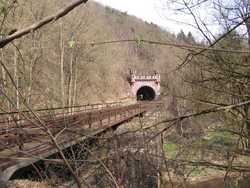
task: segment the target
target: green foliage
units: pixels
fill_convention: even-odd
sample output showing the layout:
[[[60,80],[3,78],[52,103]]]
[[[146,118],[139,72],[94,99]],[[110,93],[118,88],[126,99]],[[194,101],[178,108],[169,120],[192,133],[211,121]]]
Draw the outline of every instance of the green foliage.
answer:
[[[136,43],[138,48],[141,48],[143,44],[142,39],[143,41],[143,39],[142,35],[140,35],[136,37]]]
[[[235,144],[235,137],[231,134],[228,132],[214,132],[210,134],[206,139],[202,139],[200,142],[199,140],[200,144],[207,145],[214,145],[227,146],[225,147],[231,146]]]
[[[167,154],[169,157],[174,158],[175,158],[178,152],[178,146],[174,143],[169,143],[171,142],[164,144],[164,150]]]
[[[200,167],[195,168],[192,172],[191,175],[191,176],[196,177],[204,176],[208,174],[207,173],[205,169]]]
[[[0,15],[6,15],[7,14],[7,10],[8,4],[6,0],[0,0]]]
[[[225,146],[229,146],[234,144],[234,140],[232,135],[230,133],[224,132],[218,132],[213,135],[211,137],[209,142],[211,143],[209,144],[215,144]]]
[[[69,46],[70,48],[74,48],[76,44],[76,43],[73,39],[69,41]]]
[[[212,132],[205,138],[199,139],[194,142],[193,145],[195,147],[197,146],[198,148],[203,147],[212,146],[216,146],[214,145],[225,147],[225,148],[234,146],[236,142],[236,138],[235,136],[228,132]]]

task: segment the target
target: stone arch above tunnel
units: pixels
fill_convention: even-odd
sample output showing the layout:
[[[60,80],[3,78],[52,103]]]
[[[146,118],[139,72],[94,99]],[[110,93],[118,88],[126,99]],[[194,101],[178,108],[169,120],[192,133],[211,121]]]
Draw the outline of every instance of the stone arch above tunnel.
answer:
[[[137,74],[136,71],[130,71],[130,77],[129,79],[131,87],[132,95],[138,100],[155,100],[159,98],[160,94],[160,75],[159,73],[155,71],[154,73],[150,74],[146,73],[148,74],[143,73]]]

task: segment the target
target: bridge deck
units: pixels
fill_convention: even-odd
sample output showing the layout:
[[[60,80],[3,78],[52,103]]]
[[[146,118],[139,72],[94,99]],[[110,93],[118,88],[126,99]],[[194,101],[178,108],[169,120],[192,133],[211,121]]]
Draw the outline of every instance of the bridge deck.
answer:
[[[72,114],[64,115],[60,114],[56,115],[52,118],[45,116],[41,117],[42,121],[54,136],[58,144],[62,150],[78,143],[83,140],[97,135],[111,127],[122,123],[146,111],[158,106],[161,103],[152,102],[148,103],[138,103],[126,106],[105,106],[100,109],[96,109],[81,111]],[[0,122],[0,181],[7,181],[15,171],[58,152],[55,146],[46,132],[34,118],[33,123],[22,120],[21,124],[14,123],[7,125]]]

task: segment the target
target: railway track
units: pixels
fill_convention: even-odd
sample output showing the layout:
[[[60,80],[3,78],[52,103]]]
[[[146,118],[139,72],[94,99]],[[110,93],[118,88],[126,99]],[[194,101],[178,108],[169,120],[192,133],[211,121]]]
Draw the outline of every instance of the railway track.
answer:
[[[58,144],[61,150],[65,149],[80,142],[81,141],[99,134],[110,128],[121,124],[147,111],[151,110],[160,106],[162,102],[142,102],[134,104],[128,105],[123,105],[120,103],[113,103],[89,105],[78,106],[73,108],[67,113],[62,112],[66,108],[42,109],[36,111],[39,115],[40,120],[39,121],[35,118],[30,118],[30,112],[24,110],[22,114],[26,113],[29,118],[29,120],[22,118],[15,119],[15,118],[6,120],[6,116],[14,116],[18,114],[17,112],[4,113],[0,114],[0,137],[0,181],[7,181],[15,171],[58,152],[58,151],[47,133],[47,129],[52,133]],[[42,120],[43,126],[40,125]]]

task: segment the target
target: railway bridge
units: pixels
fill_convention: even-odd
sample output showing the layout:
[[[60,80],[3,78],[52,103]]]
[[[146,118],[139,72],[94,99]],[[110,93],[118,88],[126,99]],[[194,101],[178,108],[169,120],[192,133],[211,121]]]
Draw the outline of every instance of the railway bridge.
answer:
[[[92,137],[97,136],[110,129],[116,128],[118,126],[145,112],[157,108],[162,104],[158,101],[153,101],[151,102],[138,102],[133,104],[127,105],[120,103],[112,103],[85,105],[72,107],[68,110],[64,108],[44,109],[36,110],[33,114],[29,111],[5,113],[0,113],[0,182],[7,182],[16,171],[37,162],[47,158],[52,155],[64,150],[82,141]],[[23,118],[10,120],[9,117],[14,117],[18,114],[22,114]],[[65,110],[71,112],[65,113]]]

